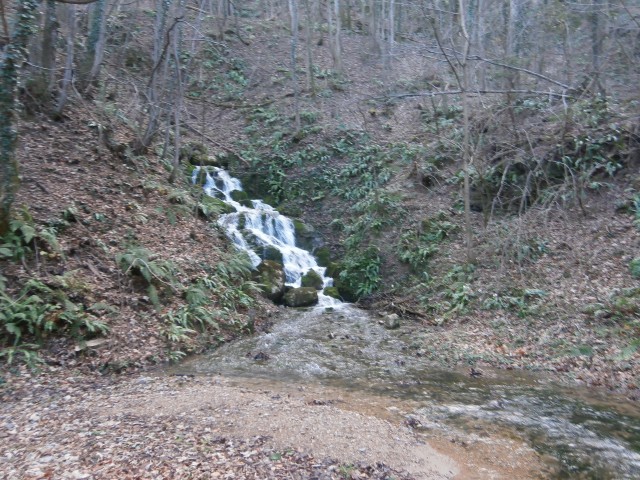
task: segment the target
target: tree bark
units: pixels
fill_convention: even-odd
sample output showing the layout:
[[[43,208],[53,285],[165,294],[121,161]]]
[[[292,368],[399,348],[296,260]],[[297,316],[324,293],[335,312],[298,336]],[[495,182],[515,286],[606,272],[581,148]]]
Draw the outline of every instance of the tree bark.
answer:
[[[470,40],[466,25],[466,6],[464,0],[459,0],[459,22],[463,40],[462,55],[459,60],[462,73],[462,81],[460,86],[463,91],[463,159],[464,181],[464,193],[465,239],[467,260],[470,264],[475,261],[473,252],[472,237],[470,189],[470,169],[472,161],[471,154],[469,90],[470,86],[469,73],[469,66],[468,62],[470,46]]]
[[[69,27],[66,40],[67,46],[67,53],[62,83],[58,95],[56,106],[54,110],[54,116],[60,116],[67,102],[69,87],[72,81],[75,52],[76,15],[76,9],[75,5],[71,4],[67,6],[68,12],[68,19]]]
[[[0,201],[0,236],[8,233],[11,210],[19,184],[19,163],[15,153],[17,142],[16,119],[16,99],[18,80],[18,69],[26,57],[26,50],[33,28],[33,19],[38,5],[35,0],[22,0],[17,4],[16,14],[17,22],[3,53],[0,63]]]
[[[299,88],[297,74],[297,57],[298,35],[298,11],[297,0],[289,0],[289,6],[291,21],[291,49],[290,53],[291,71],[291,77],[294,94],[294,125],[296,135],[301,129],[300,111],[299,100]]]

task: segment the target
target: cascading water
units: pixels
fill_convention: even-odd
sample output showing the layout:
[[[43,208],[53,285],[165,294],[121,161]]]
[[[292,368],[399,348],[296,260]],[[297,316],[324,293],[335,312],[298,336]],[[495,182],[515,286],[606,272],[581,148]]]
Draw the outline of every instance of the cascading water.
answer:
[[[254,249],[275,249],[281,253],[287,284],[292,287],[300,287],[301,277],[311,269],[323,277],[324,287],[331,286],[333,280],[325,275],[326,267],[319,267],[312,253],[296,246],[294,224],[292,220],[281,214],[274,208],[260,200],[240,201],[233,200],[232,191],[243,191],[240,180],[232,177],[224,169],[214,167],[207,169],[203,189],[207,195],[217,198],[234,207],[236,212],[221,215],[218,221],[237,247],[247,252],[256,268],[263,259]],[[320,304],[324,306],[340,302],[319,292]],[[200,175],[201,167],[195,167],[191,180],[195,183]]]

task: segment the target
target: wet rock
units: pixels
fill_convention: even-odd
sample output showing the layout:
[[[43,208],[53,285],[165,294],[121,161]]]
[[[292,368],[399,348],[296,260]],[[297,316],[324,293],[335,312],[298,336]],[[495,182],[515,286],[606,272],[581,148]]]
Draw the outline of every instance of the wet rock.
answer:
[[[236,212],[236,208],[232,205],[230,205],[219,199],[212,197],[204,196],[201,201],[199,207],[198,207],[200,215],[210,220],[214,216],[220,214],[227,214]]]
[[[314,250],[314,255],[319,266],[324,267],[328,267],[331,262],[330,257],[330,250],[326,247],[321,247]]]
[[[316,288],[306,287],[299,288],[294,288],[288,291],[284,296],[284,304],[289,307],[302,307],[315,305],[318,301],[318,294]]]
[[[294,219],[293,221],[295,232],[296,246],[308,251],[312,251],[322,245],[322,241],[319,235],[314,228],[306,224],[298,219]]]
[[[306,274],[301,277],[301,287],[308,287],[313,288],[317,290],[321,290],[323,288],[324,282],[321,276],[315,271],[310,269]]]
[[[263,293],[265,297],[275,302],[281,301],[285,291],[285,275],[283,266],[281,264],[271,260],[265,260],[259,264],[254,274],[254,280],[260,284]]]
[[[241,202],[245,200],[248,200],[248,194],[245,192],[241,190],[234,190],[230,192],[230,195],[233,200],[237,202]]]
[[[340,294],[337,288],[335,287],[325,287],[323,291],[324,295],[340,300],[341,299]]]
[[[201,143],[197,142],[190,142],[180,148],[180,159],[188,161],[191,165],[198,166],[202,166],[209,165],[218,166],[214,158],[209,158],[207,147]]]
[[[389,314],[384,317],[384,327],[387,329],[396,329],[400,327],[400,322],[399,317],[397,314],[393,313],[394,314]]]
[[[270,357],[269,355],[261,351],[256,354],[253,357],[255,361],[265,361],[269,359]]]
[[[270,246],[264,246],[262,252],[261,258],[264,260],[268,260],[276,262],[282,264],[284,263],[283,258],[282,252],[274,246],[268,245]]]

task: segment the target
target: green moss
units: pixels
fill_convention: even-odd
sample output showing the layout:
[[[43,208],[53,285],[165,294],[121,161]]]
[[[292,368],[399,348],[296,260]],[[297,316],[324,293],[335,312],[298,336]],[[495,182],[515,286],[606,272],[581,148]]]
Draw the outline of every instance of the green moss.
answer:
[[[245,191],[239,190],[233,190],[230,194],[230,195],[233,200],[237,202],[241,202],[249,199],[248,195]]]
[[[262,256],[263,260],[268,260],[276,262],[283,265],[283,256],[281,252],[276,247],[270,246],[265,246],[262,250]]]
[[[322,290],[324,283],[322,277],[318,273],[313,270],[309,270],[306,274],[302,276],[301,281],[301,287],[308,287],[313,288],[317,290]]]
[[[324,295],[340,300],[341,298],[338,288],[334,287],[326,287],[323,291]]]
[[[254,279],[261,285],[261,289],[265,297],[266,297],[273,301],[277,302],[281,300],[283,296],[285,288],[285,273],[282,265],[276,262],[268,260],[265,260],[259,264],[254,274]]]
[[[302,307],[315,305],[318,301],[318,294],[316,289],[308,287],[304,287],[300,288],[294,288],[285,293],[283,300],[285,305],[291,307]]]
[[[318,265],[324,267],[329,267],[330,261],[330,250],[326,247],[321,247],[315,250],[314,254],[316,258]]]
[[[223,214],[236,213],[236,208],[230,205],[219,199],[213,197],[203,196],[203,202],[210,204]]]
[[[335,279],[339,278],[341,271],[345,269],[344,268],[341,263],[335,262],[330,262],[327,266],[327,268],[325,274],[328,277]]]

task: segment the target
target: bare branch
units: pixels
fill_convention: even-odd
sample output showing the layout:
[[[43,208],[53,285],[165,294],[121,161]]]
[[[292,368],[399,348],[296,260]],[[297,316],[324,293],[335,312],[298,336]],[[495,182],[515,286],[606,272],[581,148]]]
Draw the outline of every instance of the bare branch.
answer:
[[[523,94],[542,95],[563,98],[574,98],[574,97],[563,92],[543,91],[523,89],[517,90],[507,90],[469,90],[469,94],[483,95],[496,94]],[[452,90],[428,92],[402,93],[392,94],[376,97],[368,97],[373,100],[382,100],[390,98],[430,97],[446,95],[458,95],[465,92],[461,89],[457,90]]]
[[[97,1],[98,0],[56,0],[56,2],[65,4],[80,5],[85,5],[93,3]]]

